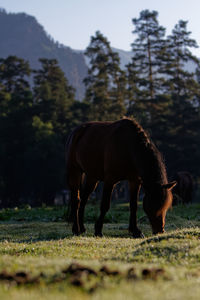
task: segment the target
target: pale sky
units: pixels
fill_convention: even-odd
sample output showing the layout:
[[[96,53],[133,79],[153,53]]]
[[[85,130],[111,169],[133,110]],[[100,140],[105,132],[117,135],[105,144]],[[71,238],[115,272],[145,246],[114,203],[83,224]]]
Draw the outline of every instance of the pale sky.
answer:
[[[189,21],[188,25],[188,29],[192,32],[192,36],[200,46],[200,0],[110,0],[22,0],[0,0],[0,7],[6,9],[7,12],[23,12],[35,16],[39,23],[44,27],[45,31],[53,37],[58,42],[75,49],[84,50],[88,45],[91,37],[98,29],[107,37],[110,42],[112,47],[118,48],[124,50],[131,50],[130,45],[135,37],[131,33],[133,29],[132,18],[138,18],[141,10],[146,9],[159,11],[159,23],[167,29],[167,34],[169,34],[174,26],[180,19]],[[200,47],[193,52],[200,58]]]

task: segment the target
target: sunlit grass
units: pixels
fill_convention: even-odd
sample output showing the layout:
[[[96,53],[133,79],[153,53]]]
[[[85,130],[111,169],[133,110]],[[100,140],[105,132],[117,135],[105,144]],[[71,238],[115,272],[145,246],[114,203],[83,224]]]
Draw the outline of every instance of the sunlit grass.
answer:
[[[0,216],[1,220],[5,218],[0,224],[0,273],[5,271],[11,274],[21,271],[40,278],[39,283],[19,285],[12,281],[0,280],[0,299],[7,299],[80,299],[189,299],[193,299],[200,294],[200,204],[176,207],[169,211],[166,222],[166,233],[156,236],[152,235],[150,225],[141,208],[139,212],[139,226],[146,236],[142,239],[133,239],[128,232],[128,208],[127,204],[117,205],[112,207],[103,228],[104,238],[97,238],[93,236],[95,216],[99,213],[97,207],[88,206],[86,214],[86,225],[87,231],[84,235],[77,237],[71,235],[71,224],[64,222],[65,208],[49,208],[33,209],[29,208],[1,211]],[[92,267],[97,273],[105,264],[112,270],[118,270],[121,274],[117,276],[104,276],[100,275],[88,277],[84,275],[82,279],[83,284],[79,287],[72,284],[70,276],[58,281],[63,272],[72,262],[77,262],[84,266]],[[143,277],[143,270],[161,268],[165,275],[158,277]],[[129,280],[127,276],[127,269],[134,267],[136,278]]]

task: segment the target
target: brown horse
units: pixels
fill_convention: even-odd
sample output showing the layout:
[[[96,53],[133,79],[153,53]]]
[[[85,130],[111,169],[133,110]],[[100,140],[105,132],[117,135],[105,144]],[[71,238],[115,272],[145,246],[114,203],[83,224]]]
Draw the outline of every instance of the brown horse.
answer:
[[[179,171],[181,172],[177,172],[173,178],[176,180],[177,184],[174,190],[173,189],[173,194],[177,196],[178,196],[176,200],[176,197],[173,198],[175,198],[173,202],[174,205],[178,204],[179,200],[178,202],[179,199],[181,203],[186,204],[191,203],[192,201],[193,190],[194,186],[194,182],[192,176],[189,172],[185,171]]]
[[[115,122],[94,122],[86,123],[76,128],[68,138],[66,150],[67,182],[71,192],[71,205],[73,221],[72,232],[75,234],[79,234],[85,231],[83,221],[85,205],[90,194],[94,189],[99,181],[104,181],[103,193],[100,210],[100,215],[95,224],[95,236],[102,236],[103,221],[104,217],[110,206],[110,200],[113,187],[116,183],[122,180],[128,180],[130,191],[130,210],[129,231],[136,237],[142,237],[143,235],[137,225],[136,215],[137,209],[137,202],[141,184],[145,192],[143,203],[143,207],[149,219],[154,233],[159,233],[164,232],[165,220],[165,216],[168,209],[172,203],[172,196],[171,189],[175,186],[176,182],[168,183],[165,166],[160,153],[139,124],[134,120],[126,118]],[[85,173],[84,188],[80,189],[83,175]]]

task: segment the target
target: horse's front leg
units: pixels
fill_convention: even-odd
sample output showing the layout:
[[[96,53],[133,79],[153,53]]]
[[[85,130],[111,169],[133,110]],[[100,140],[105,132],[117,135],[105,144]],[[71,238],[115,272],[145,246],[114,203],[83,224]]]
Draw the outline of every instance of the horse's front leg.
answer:
[[[129,228],[129,232],[131,232],[134,238],[140,238],[144,237],[143,233],[141,231],[137,226],[137,214],[138,202],[140,187],[141,187],[140,183],[136,183],[131,181],[129,182],[130,198],[130,211]]]

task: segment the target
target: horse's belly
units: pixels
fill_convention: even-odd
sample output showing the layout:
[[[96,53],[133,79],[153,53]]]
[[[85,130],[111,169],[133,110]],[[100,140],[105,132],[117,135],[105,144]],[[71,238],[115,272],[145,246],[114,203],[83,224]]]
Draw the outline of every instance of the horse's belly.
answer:
[[[95,154],[92,152],[88,151],[85,153],[83,153],[83,151],[77,155],[77,160],[83,172],[87,174],[91,177],[98,180],[103,180],[104,176],[104,162],[103,157],[104,156]]]
[[[100,143],[96,136],[88,143],[83,143],[79,149],[76,153],[76,159],[83,172],[93,178],[97,180],[110,180],[115,182],[121,180],[126,179],[130,179],[133,177],[137,177],[137,172],[133,165],[133,161],[129,151],[125,150],[128,148],[126,146],[122,147],[120,146],[116,147],[114,141],[110,138],[109,142],[104,143]],[[102,141],[99,136],[100,141]]]

